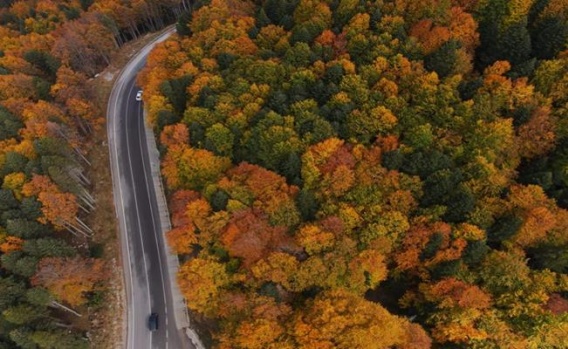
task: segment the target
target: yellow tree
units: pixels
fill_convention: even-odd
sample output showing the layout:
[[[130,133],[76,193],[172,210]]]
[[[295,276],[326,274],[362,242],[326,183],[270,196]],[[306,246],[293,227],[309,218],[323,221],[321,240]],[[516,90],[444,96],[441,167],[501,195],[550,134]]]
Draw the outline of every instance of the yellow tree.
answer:
[[[21,200],[22,196],[22,188],[25,182],[25,174],[21,172],[11,173],[6,175],[3,180],[2,188],[9,189],[13,191],[14,195],[17,199]]]
[[[309,301],[307,306],[296,313],[296,317],[291,325],[290,334],[297,344],[296,348],[303,349],[313,348],[330,349],[334,348],[341,349],[385,349],[405,344],[407,340],[408,321],[391,314],[379,304],[370,302],[359,296],[354,295],[342,289],[321,292],[313,301]]]
[[[280,252],[276,252],[271,254],[268,258],[258,261],[251,269],[253,275],[258,279],[266,281],[270,281],[281,285],[288,290],[292,290],[292,285],[299,263],[293,255]]]
[[[224,288],[230,284],[230,279],[225,269],[224,265],[214,260],[197,257],[190,260],[182,265],[178,273],[178,282],[180,289],[186,300],[189,308],[206,316],[216,317],[220,294]]]

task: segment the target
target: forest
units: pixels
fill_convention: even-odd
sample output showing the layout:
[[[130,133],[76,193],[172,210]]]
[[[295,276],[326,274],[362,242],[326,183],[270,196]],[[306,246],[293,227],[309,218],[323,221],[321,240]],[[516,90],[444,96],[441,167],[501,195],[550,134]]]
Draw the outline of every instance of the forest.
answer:
[[[0,0],[0,348],[51,349],[78,349],[91,347],[90,317],[105,300],[108,272],[102,247],[92,242],[97,232],[90,226],[90,215],[96,208],[96,199],[92,194],[93,182],[89,150],[95,142],[95,135],[104,125],[104,105],[98,104],[90,80],[108,65],[113,53],[127,42],[171,23],[189,6],[189,1],[53,0]]]
[[[432,348],[565,348],[568,334],[568,1],[558,0],[215,0],[198,2],[177,21],[177,34],[155,47],[138,79],[143,89],[148,118],[159,137],[163,177],[167,185],[173,226],[166,239],[182,261],[177,280],[190,310],[212,347],[224,349],[309,348],[413,349]]]

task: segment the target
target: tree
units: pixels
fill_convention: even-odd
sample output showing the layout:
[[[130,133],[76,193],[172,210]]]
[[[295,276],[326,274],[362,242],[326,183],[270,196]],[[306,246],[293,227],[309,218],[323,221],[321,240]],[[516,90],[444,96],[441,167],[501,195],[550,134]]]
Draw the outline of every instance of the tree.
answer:
[[[39,69],[47,76],[50,81],[55,81],[57,71],[60,66],[60,62],[53,56],[47,52],[43,51],[35,50],[30,50],[25,52],[23,56],[25,60],[34,65]]]
[[[182,265],[178,273],[178,280],[181,291],[187,301],[189,308],[204,315],[209,316],[216,314],[219,299],[222,289],[230,285],[230,279],[223,264],[212,260],[197,257],[190,260]]]
[[[48,313],[46,308],[38,307],[34,307],[30,305],[24,304],[20,304],[11,307],[3,311],[2,314],[7,321],[14,324],[18,325],[29,324],[47,318]]]
[[[550,111],[546,108],[537,108],[532,114],[529,120],[518,128],[518,137],[520,149],[519,152],[521,156],[529,158],[545,154],[553,148],[556,138],[554,123],[550,119],[549,115]]]
[[[22,298],[25,291],[25,287],[24,283],[18,280],[12,276],[0,278],[0,310],[4,310],[17,302],[17,300]]]
[[[180,15],[176,24],[176,31],[179,35],[184,36],[188,36],[191,34],[191,30],[189,28],[189,23],[191,22],[192,16],[192,10],[190,10],[185,12]]]
[[[3,241],[0,245],[0,250],[1,252],[6,253],[13,251],[18,251],[22,249],[23,240],[17,237],[10,236],[6,236],[3,240]]]
[[[229,166],[230,162],[228,158],[216,156],[208,150],[195,149],[187,147],[183,147],[181,151],[177,151],[168,152],[164,158],[162,165],[162,172],[170,188],[201,189],[207,182],[217,180],[221,175]]]
[[[77,256],[73,258],[51,257],[44,258],[39,262],[37,272],[31,280],[33,285],[40,285],[45,287],[51,291],[57,298],[68,303],[73,306],[84,304],[87,300],[87,293],[93,291],[96,287],[97,283],[103,280],[104,276],[103,264],[103,260],[88,259]]]
[[[185,266],[178,278],[190,308],[212,323],[211,337],[219,348],[373,348],[552,347],[562,342],[564,318],[545,309],[549,295],[564,292],[567,260],[568,213],[559,207],[568,207],[566,135],[566,56],[562,40],[566,6],[562,0],[477,1],[469,0],[440,1],[278,0],[243,2],[216,0],[194,7],[183,34],[158,45],[140,77],[151,124],[161,132],[162,170],[171,198],[172,227],[167,238]],[[126,35],[139,36],[141,27],[158,27],[149,17],[150,4],[104,3]],[[66,182],[51,170],[59,160],[43,155],[37,163],[59,188]],[[367,299],[377,300],[396,313],[412,316],[413,323],[391,315]],[[24,61],[0,60],[6,69],[35,68]],[[14,207],[2,216],[5,221],[22,217]],[[25,135],[49,131],[38,122]],[[16,102],[5,102],[8,110],[18,110]],[[38,117],[40,108],[24,107]],[[30,160],[34,154],[17,149]],[[506,270],[518,275],[515,283]]]
[[[26,239],[31,238],[35,238],[40,237],[44,235],[48,235],[51,231],[49,227],[41,224],[36,221],[32,221],[27,219],[11,219],[7,221],[6,227],[6,231],[11,235],[22,238]]]
[[[66,331],[62,330],[55,330],[47,331],[36,331],[31,335],[31,339],[36,343],[42,348],[51,349],[87,349],[89,346],[88,342],[86,341],[80,336],[76,334],[70,334]]]
[[[568,26],[565,21],[559,17],[548,16],[541,19],[529,29],[531,36],[532,55],[540,59],[553,59],[562,48],[568,37]]]
[[[3,163],[1,174],[3,178],[6,174],[12,173],[25,172],[25,167],[28,163],[29,160],[26,157],[19,153],[11,151],[5,153],[5,158]]]
[[[295,257],[289,254],[278,252],[276,252],[271,254],[266,258],[257,262],[251,269],[254,276],[258,279],[275,283],[289,290],[294,290],[294,276],[299,264]]]
[[[36,343],[32,341],[31,336],[31,331],[25,327],[21,327],[13,330],[9,332],[9,336],[12,341],[22,348],[29,349],[36,349],[37,347]]]
[[[175,79],[164,81],[160,86],[160,90],[165,97],[169,100],[171,104],[174,108],[174,112],[181,116],[186,107],[186,102],[188,97],[186,92],[188,87],[192,81],[192,76],[188,75],[183,76]]]
[[[306,225],[300,229],[297,233],[297,238],[300,243],[305,249],[307,253],[311,255],[316,254],[329,249],[333,248],[335,241],[335,237],[333,233],[325,231],[321,231],[323,230],[317,226],[313,225]]]
[[[406,321],[393,315],[378,304],[369,302],[358,296],[353,295],[343,290],[336,290],[322,293],[313,300],[309,302],[305,310],[296,316],[292,328],[292,335],[299,348],[386,348],[403,344],[405,339]]]
[[[232,158],[232,155],[234,143],[234,136],[230,129],[223,125],[218,123],[216,123],[207,129],[205,135],[205,148],[213,152],[217,155]]]
[[[167,238],[168,244],[173,250],[177,254],[188,254],[192,252],[193,246],[197,241],[195,234],[195,228],[192,224],[190,225],[176,227],[169,231],[166,236]]]
[[[38,260],[34,257],[24,255],[21,251],[12,251],[1,256],[0,259],[4,268],[14,274],[20,275],[28,278],[34,275],[36,272]]]
[[[52,238],[44,238],[42,239],[28,240],[24,242],[22,247],[23,251],[31,255],[39,258],[48,257],[70,257],[76,254],[76,250],[65,242],[66,241]]]
[[[0,105],[0,141],[11,138],[14,138],[18,136],[18,131],[24,126],[21,120],[6,109]]]
[[[231,256],[238,257],[242,259],[244,265],[248,266],[263,258],[285,238],[285,229],[281,227],[272,227],[267,220],[263,218],[260,212],[248,209],[233,213],[231,220],[225,228],[221,237],[221,241],[228,251]]]
[[[0,210],[5,211],[9,209],[14,208],[18,206],[18,203],[14,195],[12,190],[2,189],[0,189]]]
[[[66,229],[75,234],[78,232],[84,235],[89,235],[92,231],[87,225],[77,218],[79,207],[76,196],[70,193],[63,193],[56,187],[48,177],[39,175],[34,175],[31,181],[25,184],[22,190],[23,196],[37,196],[38,200],[42,205],[42,210],[43,216],[37,219],[41,223],[45,223],[49,222],[53,224],[55,228],[59,230]]]
[[[457,59],[456,52],[460,47],[456,41],[450,40],[445,43],[437,50],[431,54],[425,57],[424,63],[426,68],[436,72],[440,78],[446,77],[454,72],[457,63]]]

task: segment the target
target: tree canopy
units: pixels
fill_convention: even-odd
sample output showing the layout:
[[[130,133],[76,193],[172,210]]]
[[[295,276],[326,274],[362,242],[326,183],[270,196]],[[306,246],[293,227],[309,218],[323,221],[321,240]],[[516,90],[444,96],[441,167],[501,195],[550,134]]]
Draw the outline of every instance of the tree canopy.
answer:
[[[163,151],[162,169],[170,194],[173,228],[167,237],[184,262],[177,278],[191,310],[205,320],[217,348],[456,348],[466,347],[551,348],[566,339],[567,313],[562,307],[568,290],[568,204],[566,172],[566,95],[568,7],[564,1],[372,1],[278,0],[246,1],[212,0],[200,4],[178,22],[178,34],[155,47],[138,79],[144,88],[149,118],[159,136]]]

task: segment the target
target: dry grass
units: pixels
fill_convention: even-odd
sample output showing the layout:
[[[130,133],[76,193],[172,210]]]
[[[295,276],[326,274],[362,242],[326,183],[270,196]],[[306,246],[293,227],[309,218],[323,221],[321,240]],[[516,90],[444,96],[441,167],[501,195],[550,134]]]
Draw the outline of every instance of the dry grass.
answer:
[[[89,175],[92,181],[92,191],[97,201],[97,207],[87,220],[94,231],[93,244],[101,244],[104,248],[103,258],[107,264],[108,278],[103,286],[106,291],[103,305],[89,314],[90,328],[90,336],[93,348],[100,349],[123,348],[123,321],[125,301],[122,267],[122,262],[119,243],[118,222],[116,218],[112,190],[112,181],[110,172],[106,124],[104,124],[95,132],[93,145],[87,157],[92,164]],[[113,56],[111,65],[101,72],[97,78],[90,81],[91,86],[96,93],[96,99],[102,113],[105,114],[109,96],[116,77],[122,68],[136,52],[162,32],[149,34],[124,46]]]

